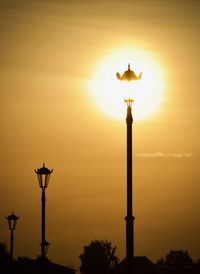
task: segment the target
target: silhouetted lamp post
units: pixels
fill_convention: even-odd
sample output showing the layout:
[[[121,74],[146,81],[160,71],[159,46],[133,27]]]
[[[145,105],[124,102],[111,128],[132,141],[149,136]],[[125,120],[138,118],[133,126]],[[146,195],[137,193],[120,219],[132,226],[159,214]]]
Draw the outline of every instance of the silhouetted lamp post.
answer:
[[[17,222],[19,218],[19,216],[16,216],[12,211],[12,214],[8,216],[6,216],[6,218],[8,222],[9,229],[11,233],[10,236],[10,262],[14,261],[13,260],[13,252],[14,236],[14,231],[16,227]]]
[[[127,274],[131,274],[133,273],[133,269],[134,247],[134,223],[135,217],[133,216],[132,195],[132,140],[132,125],[133,121],[132,112],[132,105],[134,101],[130,94],[129,93],[129,97],[124,99],[125,102],[127,106],[127,114],[126,118],[127,130],[127,216],[125,217],[126,225],[126,256]],[[129,82],[133,81],[140,80],[142,76],[142,73],[139,74],[139,76],[136,76],[135,72],[130,69],[130,64],[128,64],[128,70],[125,71],[122,76],[118,73],[116,75],[119,80],[124,81],[128,81],[128,85],[132,83]],[[129,91],[131,94],[131,87],[129,87]]]
[[[35,171],[37,175],[39,184],[39,188],[40,187],[42,191],[41,202],[42,207],[41,214],[41,258],[44,263],[46,252],[47,252],[47,248],[49,245],[45,238],[45,206],[46,200],[45,191],[48,185],[50,177],[50,174],[54,171],[52,170],[54,169],[50,170],[44,166],[46,165],[44,164],[43,163],[43,167],[36,170]]]

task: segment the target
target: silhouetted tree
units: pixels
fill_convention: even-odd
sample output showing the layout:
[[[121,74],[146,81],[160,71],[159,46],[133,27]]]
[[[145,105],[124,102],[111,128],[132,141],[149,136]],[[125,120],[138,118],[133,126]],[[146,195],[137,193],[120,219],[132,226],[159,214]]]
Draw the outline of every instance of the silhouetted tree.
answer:
[[[4,243],[0,243],[0,265],[4,265],[9,263],[9,252],[7,250],[6,244]]]
[[[112,247],[112,243],[105,240],[106,241],[104,241],[95,240],[90,242],[89,246],[84,246],[83,251],[83,252],[79,257],[81,260],[81,265],[80,270],[82,274],[108,274],[113,272],[115,268],[119,261],[115,254],[116,248],[117,247]]]
[[[187,251],[179,250],[172,250],[166,255],[165,259],[163,258],[159,259],[157,262],[157,266],[161,271],[161,273],[177,273],[175,274],[182,273],[180,274],[186,273],[190,273],[190,269],[191,270],[193,265],[193,261],[191,257],[189,255]]]
[[[172,250],[168,255],[167,253],[166,258],[165,262],[168,267],[172,269],[177,268],[183,269],[191,267],[193,261],[191,257],[189,255],[187,251],[177,250]]]

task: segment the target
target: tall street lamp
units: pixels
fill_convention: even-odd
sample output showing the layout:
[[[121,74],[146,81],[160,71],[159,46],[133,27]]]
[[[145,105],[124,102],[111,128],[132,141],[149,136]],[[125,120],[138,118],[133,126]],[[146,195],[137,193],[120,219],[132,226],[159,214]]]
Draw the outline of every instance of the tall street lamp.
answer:
[[[14,231],[16,227],[17,222],[19,218],[19,216],[16,216],[12,211],[11,215],[7,216],[6,217],[6,218],[8,222],[8,226],[11,233],[10,236],[10,261],[12,264],[13,258],[13,253],[14,237]]]
[[[126,260],[127,274],[131,274],[133,273],[133,269],[134,247],[134,223],[135,217],[133,216],[132,195],[133,190],[132,189],[132,125],[133,121],[132,112],[132,105],[134,101],[130,94],[129,93],[129,97],[124,99],[125,102],[127,106],[127,114],[126,118],[127,130],[127,216],[125,217],[126,225]],[[139,75],[140,76],[136,76],[135,72],[130,69],[130,64],[128,64],[128,70],[125,71],[122,76],[118,73],[116,74],[117,78],[121,81],[128,81],[128,85],[129,85],[131,81],[141,80],[142,74],[141,72]]]
[[[47,249],[47,242],[45,238],[45,206],[46,200],[45,191],[48,185],[50,177],[50,174],[54,171],[52,170],[54,169],[50,170],[44,166],[46,165],[44,164],[43,163],[43,167],[36,170],[35,171],[37,175],[39,184],[39,188],[40,187],[42,191],[41,202],[42,209],[41,210],[41,256],[42,262],[44,262]],[[48,244],[49,246],[49,243]]]

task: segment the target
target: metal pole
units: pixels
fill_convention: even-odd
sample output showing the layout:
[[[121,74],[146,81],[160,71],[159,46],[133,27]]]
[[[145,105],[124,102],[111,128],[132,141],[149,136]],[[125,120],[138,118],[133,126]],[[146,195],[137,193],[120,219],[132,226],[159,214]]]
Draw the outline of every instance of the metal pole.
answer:
[[[46,261],[45,260],[45,204],[46,200],[45,193],[45,189],[42,189],[42,196],[41,200],[42,208],[42,212],[41,216],[42,214],[41,225],[41,254],[42,262]]]
[[[126,250],[127,270],[127,274],[132,274],[133,272],[133,268],[134,248],[134,218],[132,214],[132,122],[133,124],[132,111],[131,105],[132,104],[128,103],[127,108],[127,115],[126,119],[127,127],[127,216],[125,217],[126,223]]]
[[[14,232],[15,231],[11,230],[10,239],[10,263],[14,262],[13,261],[13,248],[14,236]]]

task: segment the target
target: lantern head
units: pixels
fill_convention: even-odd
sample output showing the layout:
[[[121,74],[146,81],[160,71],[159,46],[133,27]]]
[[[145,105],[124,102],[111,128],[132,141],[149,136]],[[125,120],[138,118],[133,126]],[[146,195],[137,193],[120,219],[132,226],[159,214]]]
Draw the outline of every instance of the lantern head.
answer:
[[[9,230],[14,231],[16,227],[17,222],[19,218],[19,216],[16,216],[12,211],[12,214],[8,216],[6,216],[6,218],[8,222]]]
[[[117,79],[121,81],[123,81],[123,91],[125,95],[125,99],[124,100],[127,105],[127,106],[131,106],[134,101],[132,97],[134,97],[134,93],[135,88],[133,87],[132,82],[135,81],[140,80],[142,76],[142,72],[137,76],[135,72],[130,69],[130,64],[128,64],[128,70],[126,70],[121,76],[117,71],[116,75]]]
[[[36,170],[35,171],[37,175],[40,188],[43,190],[47,188],[49,182],[50,176],[50,174],[54,171],[52,170],[54,169],[50,170],[44,166],[46,165],[44,164],[43,163],[43,167]]]
[[[131,81],[136,80],[140,80],[142,76],[142,72],[137,76],[134,71],[133,72],[130,68],[130,64],[128,64],[128,70],[125,71],[122,76],[117,72],[116,74],[117,78],[117,79],[122,80]]]

